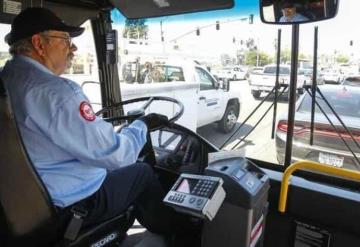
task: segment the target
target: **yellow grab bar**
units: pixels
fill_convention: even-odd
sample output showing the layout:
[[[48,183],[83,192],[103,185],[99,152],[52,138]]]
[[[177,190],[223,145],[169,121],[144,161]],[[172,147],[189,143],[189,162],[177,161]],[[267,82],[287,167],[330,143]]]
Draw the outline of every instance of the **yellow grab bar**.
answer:
[[[352,170],[340,168],[335,167],[315,162],[309,161],[299,161],[289,166],[285,171],[282,179],[278,210],[282,213],[284,213],[286,209],[289,181],[290,177],[295,170],[304,169],[319,171],[328,174],[332,174],[346,178],[354,179],[360,181],[360,172]]]

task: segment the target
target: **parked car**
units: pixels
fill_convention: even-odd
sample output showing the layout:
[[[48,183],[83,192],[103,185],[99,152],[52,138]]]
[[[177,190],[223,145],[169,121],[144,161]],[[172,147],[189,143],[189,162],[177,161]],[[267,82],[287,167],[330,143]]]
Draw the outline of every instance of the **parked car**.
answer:
[[[360,86],[360,76],[352,76],[348,77],[344,78],[344,79],[341,84],[347,86]]]
[[[249,79],[251,76],[252,75],[262,74],[263,70],[263,67],[251,67],[253,68],[249,68],[246,74],[246,77],[249,81]]]
[[[215,76],[221,80],[223,79],[234,80],[245,80],[246,78],[246,73],[247,73],[245,69],[239,66],[236,66],[232,67],[226,67],[215,72],[214,73]]]
[[[250,73],[253,74],[261,74],[262,73],[264,68],[262,67],[256,67],[252,68],[252,69]]]
[[[317,101],[338,130],[336,131],[318,107],[315,108],[315,113],[314,144],[310,145],[311,104],[311,96],[305,93],[298,101],[296,107],[295,121],[293,139],[292,162],[303,160],[310,160],[338,167],[344,167],[350,169],[360,170],[360,165],[353,156],[341,139],[339,133],[360,160],[360,150],[352,140],[350,136],[341,125],[324,101],[317,95]],[[360,88],[340,85],[321,85],[319,88],[339,116],[348,128],[358,143],[360,143]],[[284,163],[285,146],[287,127],[287,119],[284,115],[278,120],[276,134],[276,144],[277,158],[280,164]]]
[[[303,85],[312,85],[313,71],[313,69],[299,69],[298,72],[298,76],[302,76],[302,77],[304,81]],[[317,72],[317,77],[316,75],[317,81],[317,85],[321,85],[325,84],[324,78],[322,74],[319,72]]]
[[[341,72],[344,77],[356,76],[359,75],[359,67],[357,65],[351,64],[340,64],[339,68]]]
[[[341,71],[337,69],[329,68],[322,70],[321,73],[324,79],[325,84],[326,83],[333,84],[340,84],[342,77]]]

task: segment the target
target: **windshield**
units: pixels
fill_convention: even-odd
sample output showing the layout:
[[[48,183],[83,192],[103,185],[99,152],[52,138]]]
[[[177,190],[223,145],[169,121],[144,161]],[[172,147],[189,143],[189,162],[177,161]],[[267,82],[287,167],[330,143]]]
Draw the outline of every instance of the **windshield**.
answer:
[[[265,67],[264,69],[264,73],[269,74],[275,74],[276,72],[276,67],[274,66],[270,67]],[[279,72],[281,74],[290,74],[290,68],[286,67],[280,67]]]
[[[280,74],[289,75],[291,58],[291,27],[261,24],[258,12],[258,1],[238,0],[234,9],[137,20],[128,20],[117,11],[113,9],[111,18],[118,35],[118,67],[122,100],[139,97],[160,95],[176,98],[184,104],[185,110],[183,117],[179,119],[178,123],[194,131],[219,148],[237,150],[239,154],[276,165],[284,165],[285,141],[277,124],[282,119],[286,119],[288,111],[288,98],[285,92],[278,101],[276,119],[273,119],[272,110],[263,117],[267,108],[271,106],[273,97],[266,100],[259,110],[252,112],[272,89],[276,81],[263,81],[263,72],[275,75],[278,30],[281,30]],[[332,20],[302,25],[300,31],[299,64],[299,74],[312,75],[313,47],[314,26],[319,26],[318,76],[324,75],[323,82],[337,84],[341,83],[348,73],[359,74],[360,44],[355,40],[360,40],[360,32],[356,28],[349,33],[344,26],[352,26],[357,17],[352,10],[356,6],[360,7],[358,0],[341,1],[338,17]],[[85,33],[74,41],[78,48],[72,67],[63,76],[70,78],[82,86],[94,107],[95,111],[101,108],[101,96],[99,83],[98,68],[90,21],[83,24],[86,29]],[[341,97],[337,94],[324,94],[342,117],[349,116],[359,119],[359,98],[357,93],[348,87],[352,97]],[[152,106],[149,110],[172,116],[180,109],[173,105],[159,104]],[[307,76],[298,76],[297,80],[298,94],[307,93],[301,86],[309,83]],[[4,42],[0,39],[2,49],[0,55],[1,65],[10,57]],[[302,113],[310,111],[310,99],[307,95],[300,108]],[[9,25],[2,25],[3,34],[8,33]],[[342,167],[353,169],[344,160]],[[312,160],[319,162],[319,156],[313,155]],[[345,64],[352,69],[339,70]],[[274,138],[272,138],[272,128],[275,121]],[[328,71],[336,76],[324,76]],[[309,159],[304,155],[298,159]],[[125,112],[137,106],[126,108]],[[294,145],[294,150],[302,147]],[[317,108],[316,114],[321,114]]]
[[[340,73],[336,70],[330,69],[327,69],[323,70],[323,73],[326,74],[326,73],[331,74],[335,74]]]

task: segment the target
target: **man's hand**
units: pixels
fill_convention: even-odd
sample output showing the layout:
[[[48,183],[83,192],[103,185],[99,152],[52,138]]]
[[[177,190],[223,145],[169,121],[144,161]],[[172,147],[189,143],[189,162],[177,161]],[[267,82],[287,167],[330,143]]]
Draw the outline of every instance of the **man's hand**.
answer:
[[[138,119],[142,121],[147,125],[148,129],[155,129],[162,126],[168,125],[169,121],[168,122],[168,117],[164,115],[155,113],[151,113],[149,114],[141,117]]]

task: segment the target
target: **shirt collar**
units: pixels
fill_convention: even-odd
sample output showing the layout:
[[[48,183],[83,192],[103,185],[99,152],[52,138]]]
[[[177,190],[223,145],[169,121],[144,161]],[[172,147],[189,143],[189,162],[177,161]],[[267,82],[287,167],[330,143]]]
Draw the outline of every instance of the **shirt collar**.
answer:
[[[46,73],[48,73],[54,75],[54,73],[42,64],[35,60],[27,56],[21,55],[17,55],[13,58],[29,63],[33,65],[37,68],[41,70]]]

